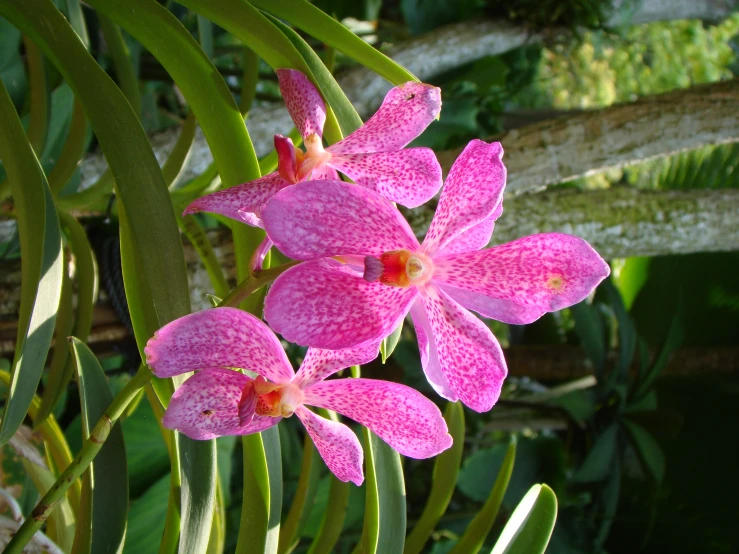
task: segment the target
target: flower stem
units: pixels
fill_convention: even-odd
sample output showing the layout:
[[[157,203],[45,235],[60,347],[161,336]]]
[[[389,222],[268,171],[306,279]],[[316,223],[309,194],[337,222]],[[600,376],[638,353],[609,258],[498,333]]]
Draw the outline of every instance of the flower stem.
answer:
[[[276,267],[257,271],[251,274],[231,291],[226,298],[222,300],[218,307],[236,307],[258,289],[272,282],[284,272],[290,268],[300,263],[300,261],[292,261]]]
[[[129,404],[136,396],[139,390],[153,377],[147,366],[142,366],[137,373],[124,387],[118,394],[104,414],[97,422],[78,454],[36,506],[29,517],[18,530],[3,552],[7,554],[20,554],[36,532],[41,528],[56,505],[64,496],[67,490],[82,474],[89,466],[101,448],[114,425]]]

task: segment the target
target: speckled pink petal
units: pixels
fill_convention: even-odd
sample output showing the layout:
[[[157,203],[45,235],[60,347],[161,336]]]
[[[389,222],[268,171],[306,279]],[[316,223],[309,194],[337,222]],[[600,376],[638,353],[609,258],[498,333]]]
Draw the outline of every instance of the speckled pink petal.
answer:
[[[314,180],[289,187],[274,196],[262,210],[262,219],[267,233],[279,250],[292,259],[309,260],[323,257],[358,254],[365,255],[379,255],[387,251],[402,249],[417,250],[418,243],[409,225],[395,207],[387,200],[378,194],[362,187],[339,181],[318,181]]]
[[[501,204],[506,178],[506,169],[502,162],[503,150],[500,143],[486,143],[480,140],[473,140],[467,146],[454,163],[445,182],[435,215],[423,244],[423,250],[430,255],[434,255],[455,237],[493,215]]]
[[[362,467],[363,459],[363,452],[358,439],[349,427],[343,424],[326,419],[315,414],[301,405],[295,413],[301,420],[325,463],[338,479],[345,482],[350,481],[359,486],[364,480]]]
[[[409,82],[395,87],[388,92],[381,107],[363,126],[347,137],[329,148],[331,152],[344,154],[351,153],[387,152],[401,149],[422,133],[434,119],[438,117],[441,107],[441,90],[425,83]]]
[[[387,199],[410,208],[420,206],[432,198],[442,186],[442,175],[440,166],[433,151],[427,148],[411,148],[390,152],[333,155],[329,164],[351,178],[354,182],[377,192]]]
[[[309,349],[297,373],[293,383],[302,388],[306,388],[316,382],[321,381],[338,371],[354,365],[362,365],[368,363],[376,358],[379,352],[379,342],[372,342],[357,347],[340,350],[329,350],[314,348]]]
[[[274,137],[274,145],[278,160],[278,173],[284,180],[290,183],[295,183],[299,182],[298,175],[297,156],[296,149],[291,138],[277,134]]]
[[[455,237],[437,252],[437,256],[444,256],[457,253],[466,252],[482,249],[488,245],[491,239],[494,229],[495,222],[502,213],[502,203],[496,210],[494,214],[478,223]]]
[[[438,454],[451,446],[452,438],[448,433],[447,426],[438,407],[416,390],[401,384],[371,379],[339,379],[317,383],[304,391],[306,404],[333,410],[360,423],[368,428],[403,455],[415,458],[427,458]]]
[[[427,285],[421,296],[437,349],[441,369],[451,388],[462,402],[475,411],[484,412],[492,408],[500,394],[503,382],[507,374],[507,368],[500,345],[486,325],[454,301],[445,293],[432,285]]]
[[[493,298],[476,292],[467,291],[454,287],[438,283],[436,284],[454,300],[465,308],[476,312],[485,317],[510,324],[519,325],[531,324],[548,311],[533,307],[526,307],[507,300]]]
[[[475,252],[459,254],[435,260],[434,281],[491,297],[510,301],[527,308],[534,308],[544,311],[555,311],[580,302],[610,273],[609,265],[581,238],[558,233],[550,233],[529,236],[500,246]]]
[[[177,319],[158,330],[145,347],[147,362],[156,376],[162,378],[210,367],[235,367],[253,371],[276,383],[288,382],[293,378],[294,373],[279,341],[266,325],[257,318],[239,309],[225,307],[205,310]]]
[[[446,378],[443,373],[439,359],[435,341],[431,340],[434,335],[427,317],[423,304],[423,300],[419,297],[414,302],[410,311],[410,315],[414,325],[420,353],[422,368],[429,383],[438,394],[449,401],[454,401],[458,400],[456,393],[452,390]]]
[[[205,440],[227,435],[242,435],[257,432],[275,425],[281,418],[255,416],[249,425],[241,426],[239,422],[239,402],[243,387],[250,381],[249,377],[236,371],[216,368],[210,368],[198,372],[184,382],[174,393],[163,417],[162,424],[167,428],[176,430],[195,440]]]
[[[204,212],[217,213],[238,221],[245,221],[250,224],[255,224],[243,215],[247,214],[256,215],[258,221],[258,215],[265,202],[281,189],[291,184],[284,180],[278,173],[274,172],[254,181],[239,185],[204,196],[195,200],[186,208],[183,215]]]
[[[402,288],[383,285],[378,282],[367,282],[357,273],[333,260],[325,259],[303,263],[285,272],[274,282],[265,300],[265,318],[273,329],[290,342],[319,348],[332,349],[350,348],[373,341],[379,341],[394,330],[408,311],[418,292],[414,287]]]
[[[325,104],[318,90],[302,72],[290,69],[277,69],[276,72],[278,77],[280,90],[287,108],[296,127],[304,138],[309,135],[314,133],[321,136],[326,117],[326,111]]]
[[[310,177],[311,180],[340,180],[339,176],[336,170],[329,166],[324,164],[322,164],[315,168]]]

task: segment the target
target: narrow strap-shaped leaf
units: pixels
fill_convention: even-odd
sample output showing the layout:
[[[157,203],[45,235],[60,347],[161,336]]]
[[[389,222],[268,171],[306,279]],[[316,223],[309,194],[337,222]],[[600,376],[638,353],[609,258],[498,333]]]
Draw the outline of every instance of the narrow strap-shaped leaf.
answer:
[[[628,418],[624,418],[622,421],[638,454],[641,461],[647,471],[658,485],[664,478],[666,462],[662,449],[650,432],[640,425]]]
[[[118,552],[122,548],[125,536],[128,510],[128,478],[126,452],[123,435],[120,424],[116,424],[112,429],[108,438],[88,470],[94,485],[91,494],[90,512],[78,516],[87,520],[91,528],[91,554]],[[70,338],[70,346],[76,363],[80,396],[83,439],[88,439],[92,427],[104,413],[114,399],[104,372],[97,359],[87,346],[76,338]]]
[[[618,327],[618,337],[619,349],[618,358],[609,378],[609,383],[612,387],[619,383],[626,384],[628,379],[628,371],[633,360],[638,338],[636,330],[632,319],[626,309],[622,298],[612,279],[608,278],[600,285],[605,291],[611,307],[615,315]]]
[[[210,240],[195,216],[189,215],[184,217],[178,216],[178,224],[183,233],[194,247],[199,257],[205,268],[211,282],[215,295],[220,298],[224,298],[228,294],[230,290],[222,269],[221,265],[214,252]]]
[[[402,333],[404,323],[401,320],[401,322],[388,337],[385,337],[380,344],[380,351],[383,365],[394,351],[398,344]]]
[[[493,549],[491,554],[544,554],[555,525],[557,514],[557,499],[552,489],[545,484],[533,486],[520,502],[509,519]]]
[[[451,554],[476,554],[482,547],[493,525],[509,483],[513,470],[516,451],[515,434],[511,439],[499,473],[491,492],[482,508],[469,524],[463,535],[453,549]]]
[[[216,478],[217,474],[215,441],[196,441],[178,433],[178,445],[181,468],[181,526],[179,548],[179,554],[190,554],[200,552],[206,552],[213,520],[214,506],[214,494],[216,487]]]
[[[460,402],[449,402],[444,412],[444,416],[449,432],[453,439],[452,447],[437,456],[434,464],[433,479],[429,496],[425,508],[405,543],[404,554],[419,554],[428,540],[436,525],[445,512],[454,492],[460,469],[464,445],[465,424],[463,407]]]
[[[66,12],[68,21],[78,35],[85,46],[85,47],[89,49],[89,37],[80,0],[66,0],[67,11]]]
[[[137,114],[141,112],[141,98],[137,74],[131,59],[129,51],[122,34],[121,29],[106,16],[98,14],[98,18],[103,35],[116,72],[116,75],[120,88]]]
[[[15,200],[22,259],[21,303],[15,354],[11,371],[12,378],[0,428],[0,444],[5,444],[19,427],[27,413],[37,388],[52,339],[62,286],[63,258],[60,228],[51,193],[42,170],[30,144],[25,138],[25,133],[5,86],[0,84],[0,153]]]
[[[356,110],[321,59],[302,37],[292,29],[274,17],[270,16],[271,21],[283,32],[296,48],[307,64],[319,89],[333,111],[345,137],[362,126],[363,122]]]
[[[310,437],[306,434],[304,441],[300,475],[294,496],[287,515],[281,526],[279,539],[278,554],[286,554],[292,551],[297,542],[300,523],[304,518],[309,499],[312,499],[320,472],[320,464],[318,460],[317,451]]]
[[[37,422],[43,421],[52,411],[66,386],[64,377],[69,356],[69,348],[65,341],[73,333],[74,319],[72,281],[69,274],[70,258],[69,250],[64,250],[64,263],[62,273],[62,284],[60,300],[56,320],[54,336],[55,345],[51,357],[48,375],[43,391],[41,405],[37,418]]]
[[[349,501],[350,487],[349,483],[338,480],[334,475],[330,475],[330,483],[329,494],[323,518],[318,532],[311,544],[308,554],[331,554],[340,537],[345,519]]]
[[[245,120],[256,96],[256,92],[259,79],[259,58],[255,51],[245,45],[242,50],[242,83],[241,96],[239,100],[239,108]]]
[[[251,0],[252,4],[281,18],[301,29],[312,36],[342,52],[356,61],[374,71],[395,85],[401,84],[405,82],[418,80],[407,70],[357,36],[344,26],[330,16],[311,4],[306,0]]]
[[[250,48],[272,68],[288,68],[301,69],[305,74],[309,73],[303,59],[289,40],[257,9],[245,0],[181,0],[180,3],[192,11],[209,19],[244,42]]]
[[[276,426],[261,433],[244,436],[242,442],[244,453],[244,461],[243,476],[244,480],[241,518],[236,553],[243,554],[254,552],[269,554],[277,552],[279,541],[281,497],[282,493],[281,461],[279,459],[279,437]]]
[[[29,124],[27,132],[28,140],[36,153],[40,158],[44,148],[49,120],[49,95],[46,80],[43,55],[40,49],[28,37],[24,36],[24,44],[28,69],[28,75],[30,102],[29,117]]]
[[[88,133],[87,122],[84,112],[84,108],[79,100],[75,98],[68,134],[61,152],[56,163],[48,175],[48,181],[51,189],[54,196],[57,196],[72,176],[77,168],[80,160],[83,157],[87,144]]]

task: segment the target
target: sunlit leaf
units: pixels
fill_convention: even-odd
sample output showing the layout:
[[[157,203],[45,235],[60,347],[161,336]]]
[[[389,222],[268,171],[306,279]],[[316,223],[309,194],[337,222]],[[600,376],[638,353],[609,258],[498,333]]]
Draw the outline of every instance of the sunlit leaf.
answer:
[[[521,501],[509,519],[493,549],[490,554],[541,554],[545,551],[555,525],[557,514],[557,498],[553,491],[545,484],[540,485],[534,485]]]

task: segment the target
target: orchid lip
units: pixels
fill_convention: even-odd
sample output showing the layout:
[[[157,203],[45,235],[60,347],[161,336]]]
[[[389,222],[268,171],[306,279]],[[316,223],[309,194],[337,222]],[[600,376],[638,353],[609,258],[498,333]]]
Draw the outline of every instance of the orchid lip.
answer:
[[[433,263],[430,258],[418,252],[412,253],[406,250],[384,252],[380,257],[365,256],[365,267],[363,277],[368,282],[380,281],[383,285],[394,286],[405,288],[412,285],[419,286],[428,282],[433,274]]]

